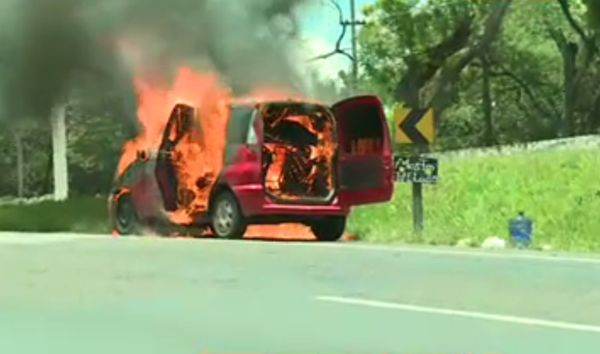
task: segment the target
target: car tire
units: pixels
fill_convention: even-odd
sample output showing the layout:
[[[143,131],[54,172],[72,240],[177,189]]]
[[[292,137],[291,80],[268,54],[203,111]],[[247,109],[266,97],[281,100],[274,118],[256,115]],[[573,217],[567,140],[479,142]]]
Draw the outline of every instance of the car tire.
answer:
[[[334,242],[339,240],[343,235],[345,230],[346,222],[346,216],[336,216],[334,217],[328,217],[312,222],[310,226],[311,230],[318,241],[327,242]]]
[[[216,237],[226,239],[242,239],[247,229],[247,223],[235,196],[232,192],[226,190],[219,193],[215,198],[211,206],[211,229]]]
[[[120,235],[126,236],[127,235],[132,235],[138,233],[140,229],[140,222],[132,199],[129,193],[125,193],[118,196],[116,201],[114,202],[113,229]]]

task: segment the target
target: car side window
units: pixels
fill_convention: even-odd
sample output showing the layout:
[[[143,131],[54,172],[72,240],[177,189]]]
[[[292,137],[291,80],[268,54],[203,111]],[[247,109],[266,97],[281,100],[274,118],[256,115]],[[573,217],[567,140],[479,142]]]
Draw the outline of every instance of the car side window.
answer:
[[[255,128],[254,128],[257,115],[257,113],[253,111],[252,117],[249,123],[247,136],[246,140],[246,144],[249,145],[254,145],[258,143],[258,138],[256,134]]]
[[[248,131],[249,125],[252,119],[253,112],[253,108],[248,106],[232,106],[230,113],[230,118],[228,124],[227,140],[227,144],[233,146],[241,145],[246,143],[248,136]]]
[[[193,107],[188,106],[181,104],[177,104],[172,111],[167,124],[159,150],[164,151],[170,151],[190,130],[193,124],[195,111]]]

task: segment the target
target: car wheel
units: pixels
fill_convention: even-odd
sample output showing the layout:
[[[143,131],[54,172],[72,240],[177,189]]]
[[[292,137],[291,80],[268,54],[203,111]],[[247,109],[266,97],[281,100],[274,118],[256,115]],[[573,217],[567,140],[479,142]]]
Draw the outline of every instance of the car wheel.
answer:
[[[119,196],[115,203],[113,220],[113,228],[121,235],[130,235],[136,233],[139,229],[139,220],[131,196],[127,193],[126,193]]]
[[[216,237],[228,239],[241,239],[246,231],[247,225],[238,202],[233,194],[229,191],[223,191],[217,195],[211,207],[211,227]]]
[[[317,220],[311,223],[310,227],[317,240],[325,242],[334,242],[340,239],[343,235],[345,230],[346,220],[346,216],[338,216],[334,217],[327,217],[323,219]]]

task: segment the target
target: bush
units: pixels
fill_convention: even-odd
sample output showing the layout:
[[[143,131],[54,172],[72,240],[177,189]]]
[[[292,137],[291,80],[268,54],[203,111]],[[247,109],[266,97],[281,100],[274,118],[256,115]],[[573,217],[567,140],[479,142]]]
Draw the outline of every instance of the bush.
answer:
[[[109,233],[107,210],[107,199],[102,197],[79,197],[62,202],[48,201],[32,204],[6,205],[0,206],[0,230],[5,231],[36,232],[72,232],[105,233]]]

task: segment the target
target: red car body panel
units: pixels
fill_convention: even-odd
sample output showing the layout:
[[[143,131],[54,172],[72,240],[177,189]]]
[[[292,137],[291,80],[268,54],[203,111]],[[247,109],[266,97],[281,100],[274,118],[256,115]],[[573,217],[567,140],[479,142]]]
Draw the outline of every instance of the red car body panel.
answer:
[[[368,204],[388,201],[392,198],[394,185],[393,174],[393,154],[389,131],[387,123],[380,100],[375,96],[362,96],[344,100],[335,104],[332,108],[337,120],[338,128],[338,141],[340,141],[339,158],[338,168],[344,165],[354,165],[358,167],[365,165],[370,161],[377,161],[375,165],[382,169],[383,173],[380,186],[373,188],[358,190],[340,188],[340,198],[342,203],[347,206]],[[352,128],[349,123],[349,117],[356,119],[376,119],[380,121],[383,135],[381,151],[372,151],[364,153],[351,153],[347,152],[343,145],[346,143],[347,137],[343,135],[347,130]],[[371,113],[377,116],[366,116],[352,117],[351,112],[365,107],[369,107]],[[361,125],[359,121],[357,125]]]
[[[156,203],[153,203],[151,190],[153,189],[154,177],[152,174],[146,173],[142,173],[135,185],[131,190],[131,195],[137,211],[139,216],[142,218],[152,217],[156,213]]]

